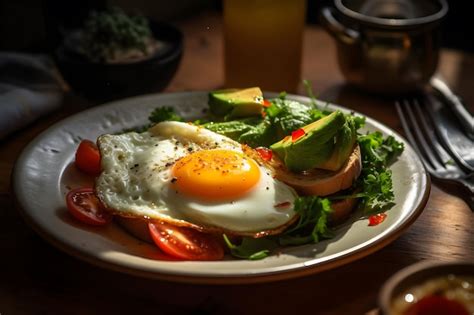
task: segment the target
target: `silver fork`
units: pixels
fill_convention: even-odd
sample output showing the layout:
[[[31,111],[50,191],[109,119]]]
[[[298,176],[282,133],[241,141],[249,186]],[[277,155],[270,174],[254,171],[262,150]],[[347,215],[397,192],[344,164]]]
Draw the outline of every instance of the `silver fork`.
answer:
[[[420,101],[416,98],[411,100],[405,99],[395,103],[397,111],[407,138],[422,159],[423,163],[430,174],[433,178],[441,182],[445,182],[457,184],[463,189],[460,195],[466,202],[474,212],[474,171],[464,163],[459,163],[458,156],[445,149],[441,144],[435,132],[435,126],[429,118],[429,114],[427,110],[421,106]]]

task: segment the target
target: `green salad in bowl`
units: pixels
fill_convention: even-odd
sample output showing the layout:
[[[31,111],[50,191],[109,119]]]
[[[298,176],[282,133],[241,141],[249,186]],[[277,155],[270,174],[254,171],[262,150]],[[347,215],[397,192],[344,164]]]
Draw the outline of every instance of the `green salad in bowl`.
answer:
[[[72,30],[65,34],[63,42],[55,51],[55,58],[62,75],[75,91],[90,98],[101,100],[107,100],[157,91],[164,89],[172,78],[180,62],[183,48],[183,36],[179,30],[171,25],[163,22],[154,21],[141,15],[130,15],[118,8],[111,8],[104,11],[92,11],[84,21],[82,28]]]

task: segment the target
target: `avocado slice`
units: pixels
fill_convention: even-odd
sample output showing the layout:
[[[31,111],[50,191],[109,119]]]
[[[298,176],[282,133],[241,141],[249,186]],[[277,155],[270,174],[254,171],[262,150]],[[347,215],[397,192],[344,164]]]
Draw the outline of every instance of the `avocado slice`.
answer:
[[[319,167],[328,161],[331,157],[336,146],[336,136],[339,132],[346,122],[345,116],[341,111],[337,110],[329,115],[303,127],[304,135],[294,141],[290,135],[280,141],[269,146],[285,164],[290,171],[299,172]]]
[[[342,167],[353,151],[354,146],[357,139],[355,126],[354,121],[350,118],[346,117],[346,121],[342,127],[336,135],[334,148],[331,156],[324,162],[318,166],[318,168],[333,171],[337,171]]]
[[[210,110],[214,115],[230,119],[240,117],[244,117],[260,115],[263,104],[263,95],[261,89],[257,87],[251,87],[253,88],[239,89],[229,89],[210,92],[208,102]]]

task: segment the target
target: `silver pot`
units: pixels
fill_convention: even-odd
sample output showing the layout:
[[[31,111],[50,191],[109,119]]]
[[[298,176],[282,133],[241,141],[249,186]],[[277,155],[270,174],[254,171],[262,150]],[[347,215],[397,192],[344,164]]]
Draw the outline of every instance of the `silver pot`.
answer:
[[[448,6],[445,0],[334,0],[335,8],[325,6],[321,11],[321,20],[323,25],[336,40],[339,66],[347,81],[369,91],[386,94],[404,93],[412,91],[427,83],[435,71],[437,66],[440,46],[440,37],[439,24],[448,11]]]

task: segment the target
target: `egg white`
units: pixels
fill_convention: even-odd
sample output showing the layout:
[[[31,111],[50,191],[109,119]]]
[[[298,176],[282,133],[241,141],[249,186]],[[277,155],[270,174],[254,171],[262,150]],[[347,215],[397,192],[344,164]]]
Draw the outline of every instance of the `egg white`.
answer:
[[[271,229],[287,224],[295,215],[293,208],[296,193],[292,188],[273,178],[271,172],[263,165],[259,165],[261,175],[258,183],[249,192],[235,200],[219,201],[205,201],[181,194],[175,190],[172,181],[171,169],[176,161],[192,152],[201,150],[224,149],[243,153],[241,145],[229,138],[190,124],[179,122],[161,122],[145,133],[129,133],[118,135],[103,135],[97,140],[101,154],[101,165],[102,171],[96,182],[95,189],[98,196],[106,206],[117,214],[128,217],[141,217],[160,220],[188,222],[193,225],[216,227],[235,232],[253,232]],[[287,204],[282,207],[274,207],[280,204]]]

